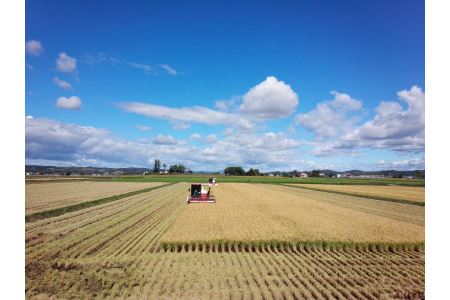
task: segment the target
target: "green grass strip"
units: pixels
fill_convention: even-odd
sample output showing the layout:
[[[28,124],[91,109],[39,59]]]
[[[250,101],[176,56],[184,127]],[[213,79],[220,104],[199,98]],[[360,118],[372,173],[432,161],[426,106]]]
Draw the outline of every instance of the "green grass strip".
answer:
[[[383,201],[400,203],[414,205],[421,206],[425,206],[425,202],[420,202],[408,200],[393,198],[378,196],[364,195],[356,193],[347,192],[339,191],[326,190],[318,188],[310,187],[306,187],[298,185],[284,184],[279,184],[282,185],[297,188],[329,193],[335,194],[339,194],[344,195],[357,197]]]
[[[386,251],[425,251],[425,246],[424,242],[365,242],[343,241],[309,240],[252,240],[248,241],[238,240],[213,240],[209,241],[198,241],[176,242],[161,242],[159,248],[162,251],[176,252],[189,251],[224,252],[252,252],[264,250],[277,250],[282,251],[288,249],[299,249],[307,251],[316,249],[325,250],[356,250],[377,252]]]
[[[152,191],[161,188],[176,184],[175,182],[163,185],[152,187],[126,193],[103,198],[91,201],[76,204],[59,208],[33,213],[25,216],[25,222],[31,222],[57,216],[87,208],[111,202],[132,196]]]
[[[195,174],[196,175],[158,175],[136,176],[131,175],[106,179],[100,178],[96,180],[107,180],[116,182],[198,182],[208,182],[208,178],[216,177],[219,184],[228,182],[233,183],[257,183],[280,184],[325,184],[348,185],[388,185],[411,186],[425,186],[425,180],[417,180],[393,179],[389,178],[381,179],[344,178],[322,178],[318,177],[300,178],[279,177],[261,176],[229,176],[211,175],[203,176]]]

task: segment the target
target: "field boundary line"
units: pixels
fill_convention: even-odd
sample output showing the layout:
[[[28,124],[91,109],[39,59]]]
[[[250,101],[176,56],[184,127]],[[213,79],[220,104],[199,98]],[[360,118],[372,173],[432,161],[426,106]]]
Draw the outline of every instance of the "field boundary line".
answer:
[[[176,182],[171,182],[171,183],[130,192],[122,194],[106,197],[90,201],[75,204],[63,207],[48,210],[34,213],[25,216],[25,223],[32,222],[48,218],[62,215],[68,213],[95,206],[119,200],[128,197],[152,191],[161,188],[169,186],[176,184]]]
[[[297,188],[302,189],[311,190],[321,192],[351,196],[369,199],[382,201],[400,203],[421,206],[425,206],[425,202],[419,202],[408,200],[393,198],[388,197],[378,196],[365,195],[356,193],[339,191],[327,190],[311,187],[307,187],[289,184],[279,184],[279,185]]]

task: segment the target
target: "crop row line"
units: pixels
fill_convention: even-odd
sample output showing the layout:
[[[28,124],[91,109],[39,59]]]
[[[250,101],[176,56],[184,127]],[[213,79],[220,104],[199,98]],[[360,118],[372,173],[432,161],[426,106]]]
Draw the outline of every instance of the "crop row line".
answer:
[[[117,195],[112,196],[90,201],[80,203],[63,207],[34,213],[25,216],[25,222],[31,222],[57,216],[87,208],[119,200],[128,197],[148,192],[157,189],[175,184],[176,183],[169,183],[167,184],[153,187],[139,190]]]
[[[374,195],[366,195],[358,193],[347,192],[331,190],[326,190],[318,188],[301,186],[288,184],[279,184],[281,185],[303,189],[334,194],[338,194],[342,195],[351,196],[370,199],[375,200],[391,202],[407,204],[421,206],[425,206],[425,202],[420,202],[401,199],[386,197]]]

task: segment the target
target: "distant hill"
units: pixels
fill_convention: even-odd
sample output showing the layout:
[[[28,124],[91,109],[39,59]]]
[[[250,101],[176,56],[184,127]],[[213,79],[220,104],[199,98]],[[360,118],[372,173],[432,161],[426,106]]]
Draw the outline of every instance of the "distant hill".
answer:
[[[96,167],[61,167],[51,166],[29,165],[25,165],[25,172],[30,173],[39,174],[44,174],[77,175],[109,174],[113,175],[115,173],[119,175],[121,174],[128,175],[141,175],[146,172],[150,170],[147,168],[136,168],[132,167],[126,168],[118,168]]]

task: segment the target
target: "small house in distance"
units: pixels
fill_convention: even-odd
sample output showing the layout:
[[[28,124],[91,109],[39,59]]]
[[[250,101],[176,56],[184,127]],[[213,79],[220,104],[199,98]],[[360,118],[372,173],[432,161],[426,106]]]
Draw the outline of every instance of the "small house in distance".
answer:
[[[308,176],[309,175],[305,172],[301,172],[303,173],[300,173],[300,177],[303,178],[307,178]]]

